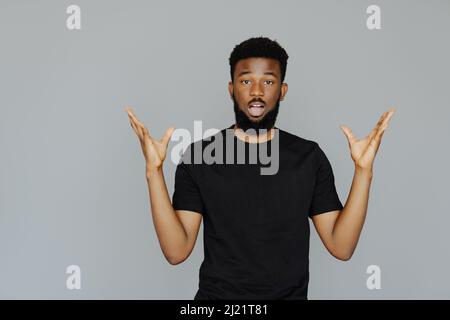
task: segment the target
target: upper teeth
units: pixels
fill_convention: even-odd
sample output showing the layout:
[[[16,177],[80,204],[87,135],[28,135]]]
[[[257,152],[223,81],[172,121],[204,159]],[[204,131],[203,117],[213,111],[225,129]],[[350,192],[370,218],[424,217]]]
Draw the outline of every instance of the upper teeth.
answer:
[[[258,107],[262,107],[262,104],[253,104],[250,106]]]

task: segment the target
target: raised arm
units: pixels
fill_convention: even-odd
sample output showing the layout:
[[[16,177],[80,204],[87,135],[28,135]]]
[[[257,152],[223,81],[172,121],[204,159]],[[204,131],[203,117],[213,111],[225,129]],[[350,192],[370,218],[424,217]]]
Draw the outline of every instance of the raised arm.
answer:
[[[341,211],[337,210],[314,216],[312,219],[316,229],[324,245],[333,256],[340,260],[349,260],[352,256],[356,247],[365,221],[368,204],[369,192],[373,174],[373,165],[375,157],[380,145],[383,134],[386,129],[395,109],[391,109],[383,114],[378,122],[371,132],[364,138],[359,140],[355,137],[350,128],[344,125],[340,126],[348,140],[352,159],[355,165],[355,168],[353,180],[346,204]]]
[[[128,114],[130,121],[132,127],[138,137],[146,162],[146,175],[149,193],[152,218],[162,251],[165,257],[170,264],[175,265],[180,263],[187,259],[191,252],[195,244],[202,218],[202,215],[183,210],[174,210],[169,196],[163,173],[163,163],[166,157],[168,143],[174,130],[173,127],[168,128],[164,136],[161,140],[157,140],[151,137],[148,130],[143,123],[138,120],[130,107],[124,108]]]

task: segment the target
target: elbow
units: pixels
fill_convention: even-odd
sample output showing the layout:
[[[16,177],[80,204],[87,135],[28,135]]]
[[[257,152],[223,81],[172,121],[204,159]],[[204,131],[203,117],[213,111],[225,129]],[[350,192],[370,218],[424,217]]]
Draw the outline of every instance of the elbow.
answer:
[[[185,261],[184,257],[183,259],[175,258],[166,258],[169,263],[169,264],[173,265],[177,265],[180,264]]]
[[[184,247],[171,248],[170,250],[163,250],[164,255],[166,259],[169,263],[171,265],[178,265],[185,261],[190,255],[191,251],[192,250],[188,250],[188,248],[184,246]]]
[[[169,263],[169,264],[173,265],[177,265],[182,263],[183,262],[187,259],[187,256],[185,255],[166,255],[166,259]]]
[[[353,252],[331,252],[332,256],[336,258],[338,260],[345,261],[349,261],[353,255]]]
[[[342,261],[347,261],[351,259],[352,255],[334,255],[335,258]]]

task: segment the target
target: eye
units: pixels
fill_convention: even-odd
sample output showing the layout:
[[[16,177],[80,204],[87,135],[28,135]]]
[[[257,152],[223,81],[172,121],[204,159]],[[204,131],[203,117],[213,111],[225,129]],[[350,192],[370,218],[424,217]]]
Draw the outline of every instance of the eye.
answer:
[[[270,80],[266,80],[265,82],[269,84],[274,84],[274,81]]]
[[[250,80],[241,80],[241,83],[245,84],[249,84]]]

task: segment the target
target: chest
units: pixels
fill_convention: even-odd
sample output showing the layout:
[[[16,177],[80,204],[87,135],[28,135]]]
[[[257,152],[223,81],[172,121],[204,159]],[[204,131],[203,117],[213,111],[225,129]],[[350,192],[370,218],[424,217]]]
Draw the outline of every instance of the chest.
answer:
[[[307,216],[313,193],[314,175],[308,163],[296,162],[281,162],[276,174],[270,175],[261,175],[261,166],[256,164],[252,165],[212,165],[205,168],[204,176],[200,181],[200,189],[210,224],[215,229],[237,230],[243,232],[268,235],[292,232],[296,232],[307,223]]]

